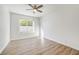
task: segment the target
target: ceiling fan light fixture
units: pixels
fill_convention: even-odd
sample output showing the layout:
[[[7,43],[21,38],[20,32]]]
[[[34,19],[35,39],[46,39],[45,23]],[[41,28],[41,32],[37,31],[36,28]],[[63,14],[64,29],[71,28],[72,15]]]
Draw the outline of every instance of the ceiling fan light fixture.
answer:
[[[38,12],[42,13],[42,10],[39,9],[43,7],[43,5],[31,4],[27,4],[33,9],[26,9],[28,10],[32,10],[34,12],[32,13]]]
[[[34,9],[32,10],[35,12],[38,10]]]

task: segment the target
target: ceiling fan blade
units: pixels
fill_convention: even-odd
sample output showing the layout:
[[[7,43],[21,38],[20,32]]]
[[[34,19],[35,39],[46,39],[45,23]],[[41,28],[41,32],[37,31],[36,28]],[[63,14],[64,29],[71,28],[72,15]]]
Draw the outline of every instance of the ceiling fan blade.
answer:
[[[33,8],[32,4],[28,4],[29,6]]]
[[[41,13],[43,12],[40,10],[36,10]]]
[[[37,9],[43,7],[43,5],[39,5],[37,8]]]
[[[34,9],[36,9],[37,5],[34,5]]]

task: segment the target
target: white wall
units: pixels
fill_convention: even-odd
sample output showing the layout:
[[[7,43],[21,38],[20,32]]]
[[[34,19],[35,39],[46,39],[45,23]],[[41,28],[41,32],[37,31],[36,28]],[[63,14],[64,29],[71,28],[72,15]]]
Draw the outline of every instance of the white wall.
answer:
[[[54,41],[56,41],[63,44],[71,47],[79,50],[79,5],[48,5],[47,7],[48,9],[45,15],[44,14],[44,18],[43,16],[41,21],[42,23],[42,25],[41,25],[44,32],[44,37]]]
[[[10,31],[10,24],[9,19],[10,21],[8,9],[2,5],[0,5],[0,53],[1,53],[8,43],[10,39],[10,33],[9,35]]]
[[[25,15],[13,13],[11,11],[10,16],[11,22],[10,20],[11,24],[10,22],[11,27],[10,25],[11,30],[10,35],[11,33],[11,40],[22,39],[26,38],[39,36],[39,20],[41,20],[37,17],[33,17]],[[21,19],[26,19],[33,20],[35,24],[34,23],[34,27],[35,31],[34,29],[35,32],[20,32],[19,25],[19,20]]]

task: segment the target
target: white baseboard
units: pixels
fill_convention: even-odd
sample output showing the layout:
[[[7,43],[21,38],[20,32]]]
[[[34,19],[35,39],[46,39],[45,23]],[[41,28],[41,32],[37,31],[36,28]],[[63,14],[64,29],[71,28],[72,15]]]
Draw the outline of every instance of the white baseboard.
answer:
[[[15,38],[11,38],[11,40],[15,40],[26,39],[36,37],[40,37],[38,36],[35,35],[35,36],[23,37]]]
[[[1,50],[0,48],[0,55],[3,51],[7,46],[10,41],[8,41],[4,46]]]
[[[46,39],[59,43],[65,46],[71,47],[72,48],[76,50],[79,50],[79,48],[75,48],[77,47],[71,45],[67,43],[62,42],[49,37],[43,37]]]

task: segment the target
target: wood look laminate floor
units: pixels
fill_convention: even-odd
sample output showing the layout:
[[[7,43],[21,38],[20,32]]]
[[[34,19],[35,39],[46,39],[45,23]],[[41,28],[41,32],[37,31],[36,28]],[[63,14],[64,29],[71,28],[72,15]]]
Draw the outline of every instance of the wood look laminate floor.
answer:
[[[45,39],[42,41],[40,40],[42,39],[34,38],[29,38],[31,39],[27,39],[15,40],[11,41],[2,53],[1,55],[78,55],[79,53],[79,51],[76,50],[71,48],[58,43]]]

